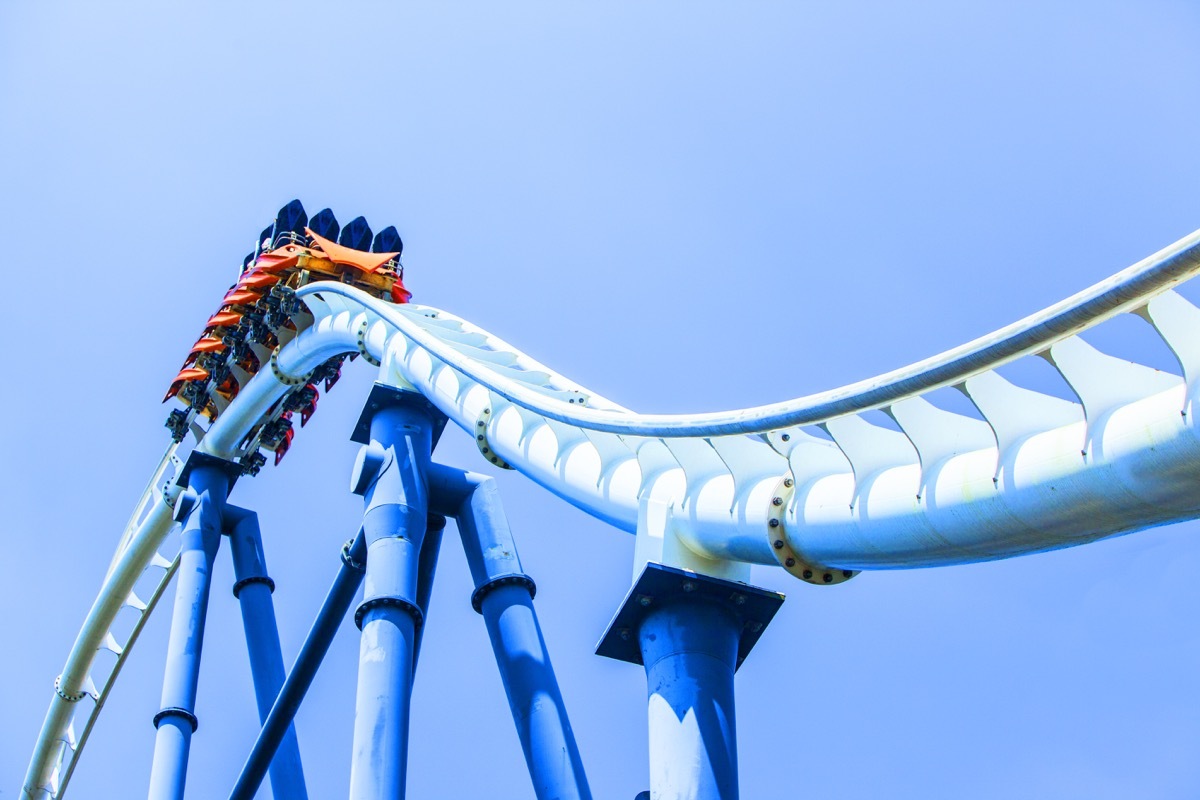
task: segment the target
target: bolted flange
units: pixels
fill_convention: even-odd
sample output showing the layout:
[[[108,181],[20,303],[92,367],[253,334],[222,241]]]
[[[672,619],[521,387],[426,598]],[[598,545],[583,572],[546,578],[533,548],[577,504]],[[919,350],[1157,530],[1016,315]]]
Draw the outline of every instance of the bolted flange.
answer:
[[[815,585],[831,585],[842,583],[858,574],[858,571],[827,568],[809,563],[802,559],[788,543],[785,528],[786,511],[793,498],[795,490],[795,482],[790,473],[782,478],[773,493],[768,510],[768,526],[767,531],[772,551],[779,562],[790,574],[808,583]]]
[[[492,408],[484,408],[476,422],[475,438],[477,447],[485,458],[493,464],[503,469],[514,469],[510,465],[498,456],[490,445],[487,434],[487,428],[491,418]]]
[[[300,377],[293,377],[282,371],[278,364],[278,355],[280,350],[280,346],[276,346],[271,354],[269,363],[274,376],[280,383],[290,386],[301,386],[307,384],[313,372],[311,371]]]
[[[373,357],[366,348],[366,337],[371,325],[369,320],[364,319],[358,328],[356,338],[358,351],[367,363],[377,367],[381,365],[381,361]]]

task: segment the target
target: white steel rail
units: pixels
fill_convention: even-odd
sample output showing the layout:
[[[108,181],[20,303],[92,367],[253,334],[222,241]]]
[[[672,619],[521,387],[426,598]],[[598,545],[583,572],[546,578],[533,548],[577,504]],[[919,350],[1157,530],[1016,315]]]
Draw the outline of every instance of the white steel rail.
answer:
[[[1200,311],[1170,289],[1200,272],[1199,231],[1099,284],[1004,329],[909,367],[825,393],[753,409],[702,415],[638,415],[591,393],[486,332],[435,308],[390,305],[341,284],[316,283],[299,291],[315,321],[278,352],[276,367],[287,383],[265,368],[248,383],[197,444],[197,450],[228,459],[245,455],[245,435],[271,414],[293,383],[333,356],[360,351],[381,364],[381,381],[419,391],[474,437],[493,462],[511,466],[597,517],[633,532],[648,502],[669,508],[675,535],[702,558],[780,564],[803,580],[837,582],[857,569],[961,563],[1050,549],[1200,515],[1194,488],[1200,477],[1200,436],[1191,411],[1200,371]],[[166,478],[169,450],[137,510],[61,675],[27,773],[22,798],[61,797],[87,734],[148,614],[170,578],[172,561],[158,552],[173,526],[171,510],[180,488]],[[1183,379],[1098,353],[1077,334],[1123,312],[1146,318],[1180,360]],[[1080,401],[1073,403],[1013,386],[993,370],[1027,355],[1041,355],[1060,372]],[[971,399],[981,419],[940,410],[921,395],[951,385]],[[112,634],[117,612],[131,606],[140,616],[122,645]],[[92,675],[96,650],[110,649],[119,656],[97,690]],[[132,594],[144,571],[162,569],[147,603]],[[876,408],[890,414],[900,431],[873,425],[858,414]]]

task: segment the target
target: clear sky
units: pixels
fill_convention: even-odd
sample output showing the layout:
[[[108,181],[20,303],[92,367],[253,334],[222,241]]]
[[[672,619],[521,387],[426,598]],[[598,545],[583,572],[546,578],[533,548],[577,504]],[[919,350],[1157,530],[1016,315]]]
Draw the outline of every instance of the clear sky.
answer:
[[[160,396],[260,230],[287,199],[401,229],[414,299],[464,316],[601,394],[640,412],[720,410],[799,396],[894,368],[992,330],[1103,278],[1199,227],[1200,11],[1192,2],[1003,2],[392,4],[3,4],[0,8],[0,215],[6,278],[0,441],[5,556],[1,559],[0,798],[15,797],[57,674],[98,587],[131,506],[167,441]],[[789,599],[738,676],[738,729],[744,798],[1191,798],[1200,794],[1200,543],[1187,523],[1068,551],[955,569],[865,574],[835,589],[807,587],[776,569],[755,570],[757,583],[787,592]],[[630,798],[647,786],[644,678],[639,668],[594,657],[593,647],[628,587],[633,542],[514,474],[499,477],[596,798]],[[415,690],[409,796],[527,798],[532,793],[457,540],[447,536]],[[329,395],[280,468],[239,483],[233,501],[260,512],[287,661],[291,660],[336,569],[338,547],[357,527],[361,502],[346,491],[355,446],[347,440],[373,375],[362,363]],[[218,558],[189,783],[192,798],[225,796],[258,727],[226,550]],[[169,615],[149,624],[81,761],[71,796],[123,798],[145,795]],[[297,722],[312,797],[345,795],[358,642],[347,622]],[[1111,353],[1170,366],[1149,328],[1124,319],[1094,341]],[[437,458],[475,470],[487,467],[466,436],[448,430]]]

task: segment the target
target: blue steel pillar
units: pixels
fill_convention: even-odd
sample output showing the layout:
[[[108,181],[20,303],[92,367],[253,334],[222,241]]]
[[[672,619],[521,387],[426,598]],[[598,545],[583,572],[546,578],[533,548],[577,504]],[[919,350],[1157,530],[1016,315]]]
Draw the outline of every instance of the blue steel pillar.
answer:
[[[734,674],[782,603],[783,595],[756,587],[652,563],[647,565],[597,648],[598,654],[644,665],[647,679],[651,800],[738,800],[738,787],[734,687]]]
[[[184,525],[176,581],[176,594],[167,653],[161,708],[153,720],[157,728],[149,791],[149,800],[180,800],[183,796],[191,737],[198,725],[195,706],[202,646],[213,564],[221,536],[223,507],[230,488],[229,473],[222,466],[201,460],[189,470],[189,489],[197,501]]]
[[[370,442],[360,450],[351,488],[365,498],[363,529],[368,547],[363,601],[355,612],[355,621],[362,631],[349,797],[353,800],[402,800],[405,794],[408,730],[416,632],[423,622],[417,592],[419,556],[426,526],[427,506],[426,476],[432,445],[433,417],[424,399],[418,395],[399,394],[394,403],[375,411],[370,423]]]
[[[421,613],[422,625],[416,629],[413,660],[414,680],[425,624],[428,618],[429,605],[446,519],[443,515],[430,513],[427,517],[426,532],[421,546],[418,564],[418,574],[416,603]]]
[[[291,729],[292,721],[361,584],[365,567],[366,547],[364,536],[361,531],[355,539],[345,544],[341,554],[342,565],[310,631],[270,711],[230,796],[230,800],[251,800],[257,791],[285,734]]]
[[[455,517],[476,589],[471,598],[473,607],[484,617],[536,795],[539,800],[590,800],[591,796],[577,746],[533,605],[534,581],[523,572],[494,479],[433,464],[429,474],[431,501],[435,511]]]
[[[274,583],[267,574],[257,514],[227,505],[225,519],[229,529],[230,545],[235,575],[233,593],[240,603],[260,722],[265,722],[284,682],[284,666],[272,598]],[[290,724],[285,731],[270,767],[272,796],[291,800],[308,800],[298,745],[294,728]]]
[[[741,625],[732,610],[714,603],[692,602],[680,599],[668,602],[645,616],[639,628],[638,636],[647,679],[651,800],[737,800],[738,786],[734,691],[734,671]]]

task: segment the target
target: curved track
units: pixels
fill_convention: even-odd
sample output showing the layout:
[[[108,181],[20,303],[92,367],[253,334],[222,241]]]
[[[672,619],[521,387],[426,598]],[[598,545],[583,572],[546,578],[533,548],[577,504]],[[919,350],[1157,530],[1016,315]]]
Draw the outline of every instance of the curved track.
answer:
[[[482,453],[495,464],[512,467],[589,513],[633,533],[654,514],[699,564],[776,563],[811,584],[838,583],[860,570],[958,564],[1063,547],[1199,515],[1200,441],[1192,405],[1200,375],[1200,311],[1171,289],[1200,272],[1200,231],[1084,292],[989,336],[884,376],[807,398],[729,413],[681,416],[641,416],[601,398],[453,314],[424,306],[392,305],[340,284],[314,283],[298,291],[313,321],[278,350],[271,369],[257,373],[207,431],[195,428],[195,450],[231,460],[258,448],[245,437],[278,410],[278,400],[327,359],[349,352],[379,366],[381,382],[418,391],[478,441]],[[23,798],[61,797],[88,734],[142,626],[172,575],[173,560],[159,552],[174,523],[171,511],[180,491],[170,473],[181,464],[172,446],[158,466],[123,536],[107,577],[65,664],[25,779]],[[1135,314],[1153,326],[1180,362],[1180,376],[1114,358],[1088,345],[1079,335],[1118,314]],[[1044,358],[1065,378],[1077,403],[1014,386],[995,369],[1025,356]],[[967,396],[979,414],[970,416],[940,409],[924,395],[951,386]],[[112,622],[124,606],[138,610],[138,622],[123,642],[113,637]],[[108,675],[91,674],[98,648],[119,655]],[[132,589],[147,570],[157,570],[149,597],[137,598]],[[862,415],[879,408],[896,427],[875,425]]]

